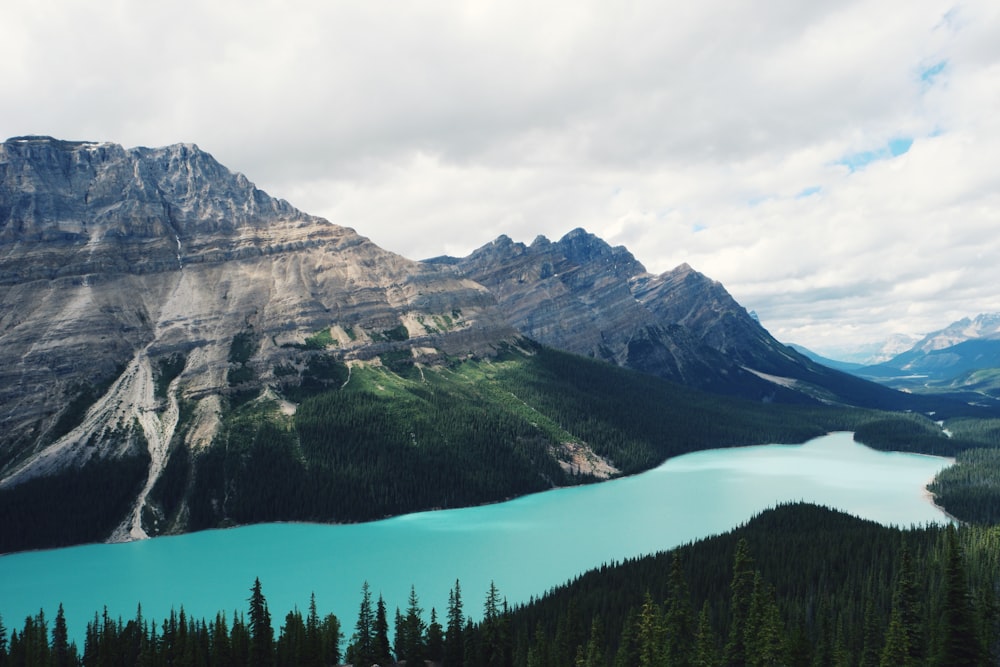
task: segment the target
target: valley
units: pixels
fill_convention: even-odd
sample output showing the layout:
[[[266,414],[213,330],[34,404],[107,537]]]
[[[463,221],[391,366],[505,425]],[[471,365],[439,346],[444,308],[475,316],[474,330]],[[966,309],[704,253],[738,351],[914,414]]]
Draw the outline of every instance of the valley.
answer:
[[[480,591],[502,573],[517,610],[503,609],[504,626],[516,632],[496,664],[570,664],[594,639],[571,610],[551,601],[597,576],[600,604],[575,597],[607,641],[587,664],[636,663],[638,614],[669,614],[643,602],[633,570],[664,549],[710,550],[713,573],[687,554],[684,567],[704,604],[717,660],[737,635],[726,590],[736,533],[754,535],[755,551],[781,563],[763,566],[771,582],[783,575],[812,582],[797,590],[752,587],[786,658],[798,650],[825,663],[860,662],[868,631],[880,651],[890,651],[903,543],[913,544],[932,584],[922,594],[921,627],[932,632],[914,664],[933,664],[945,649],[935,614],[951,605],[975,617],[978,656],[997,656],[997,578],[991,555],[1000,496],[1000,410],[993,387],[993,337],[959,340],[952,334],[874,368],[835,370],[778,341],[717,282],[685,264],[653,275],[628,251],[581,229],[524,244],[503,235],[466,256],[414,261],[382,249],[354,230],[305,213],[263,192],[192,143],[145,149],[28,135],[0,143],[0,555],[3,583],[26,582],[0,596],[2,618],[28,622],[20,637],[37,635],[32,615],[77,595],[84,614],[94,611],[119,575],[124,618],[140,603],[164,620],[180,604],[205,617],[246,600],[247,585],[259,575],[275,586],[277,606],[291,607],[344,574],[322,597],[350,602],[367,579],[396,577],[392,599],[402,605],[406,585],[435,590],[438,611],[455,576]],[[799,565],[784,559],[775,544],[788,526],[827,545],[863,533],[881,548],[869,581],[854,560],[842,588],[817,553]],[[847,465],[828,455],[792,463],[783,455],[817,438],[833,438]],[[656,476],[714,456],[727,463],[689,484]],[[964,545],[970,591],[956,603],[944,594],[956,586],[940,563],[963,562],[957,540]],[[914,527],[942,516],[925,496],[928,482],[938,505],[963,525],[960,539],[946,529]],[[897,526],[873,529],[828,509],[774,506],[804,500]],[[480,643],[467,664],[481,664],[493,620],[488,613],[469,629]],[[881,494],[906,491],[905,507],[927,512],[892,520],[878,513],[896,505]],[[518,528],[542,520],[546,504],[559,509],[500,558],[501,546]],[[225,592],[203,583],[218,567],[226,568]],[[83,583],[74,567],[96,572],[105,558],[112,569]],[[892,461],[888,467],[852,459],[859,452]],[[645,489],[614,502],[603,495],[622,488]],[[963,324],[962,332],[989,330],[986,319]],[[283,580],[292,562],[308,579]],[[762,486],[740,486],[740,466]],[[511,507],[528,509],[492,522],[490,517]],[[780,489],[793,471],[806,485]],[[625,577],[629,593],[619,597],[612,582]],[[0,623],[0,659],[8,649]],[[400,533],[375,538],[387,526]]]

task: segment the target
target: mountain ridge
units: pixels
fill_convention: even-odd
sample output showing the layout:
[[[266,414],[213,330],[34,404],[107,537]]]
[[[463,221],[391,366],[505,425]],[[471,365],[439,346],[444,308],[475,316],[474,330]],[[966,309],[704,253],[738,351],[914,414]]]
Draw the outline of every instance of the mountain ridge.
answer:
[[[516,334],[492,315],[492,298],[481,286],[434,271],[378,247],[351,229],[302,213],[283,200],[273,199],[190,144],[154,149],[31,138],[0,144],[0,421],[5,425],[0,441],[0,468],[5,486],[93,459],[149,449],[154,462],[147,486],[154,483],[178,424],[177,399],[193,401],[193,422],[185,436],[194,450],[206,448],[218,430],[224,401],[246,386],[297,380],[320,350],[303,349],[311,335],[324,331],[342,359],[365,360],[402,347],[417,360],[451,354],[490,353],[498,343],[515,341]],[[177,356],[182,368],[158,395],[156,382],[161,364]],[[247,355],[233,354],[240,340],[252,341]],[[437,317],[441,327],[419,325]]]
[[[482,284],[494,294],[508,323],[522,334],[541,343],[717,393],[743,396],[763,401],[861,405],[891,409],[933,410],[921,401],[821,365],[774,339],[746,309],[735,301],[719,282],[708,278],[685,263],[659,275],[650,274],[624,246],[615,247],[578,227],[555,242],[540,235],[529,246],[503,235],[477,249],[464,258],[441,257],[424,260]]]
[[[639,400],[643,393],[690,404],[730,429],[753,424],[756,439],[767,433],[813,434],[843,417],[787,415],[793,426],[760,428],[755,421],[776,419],[762,404],[849,405],[929,411],[931,403],[823,368],[774,340],[719,284],[685,265],[655,277],[629,251],[576,228],[557,241],[537,236],[529,246],[502,236],[466,257],[417,262],[384,250],[354,230],[308,214],[270,196],[193,144],[127,149],[116,145],[24,136],[0,145],[0,493],[22,491],[23,508],[58,490],[72,475],[94,481],[118,475],[121,497],[134,499],[127,515],[116,518],[114,539],[140,539],[155,531],[224,525],[227,521],[289,518],[276,509],[293,501],[269,495],[291,480],[308,480],[316,506],[296,505],[296,518],[339,519],[332,499],[403,512],[414,497],[432,507],[454,500],[429,497],[391,461],[403,459],[432,478],[464,461],[467,483],[462,502],[483,502],[558,483],[572,483],[585,470],[615,470],[641,450],[633,471],[655,464],[656,457],[694,445],[673,442],[658,424],[642,444],[635,444],[638,415],[627,424],[605,409],[602,426],[585,439],[566,430],[564,412],[589,427],[602,387],[614,385]],[[621,370],[548,351],[546,346],[626,367]],[[296,411],[305,403],[322,415],[310,423]],[[629,375],[633,370],[677,383],[667,386]],[[453,446],[466,440],[483,449],[476,457]],[[713,445],[732,444],[733,434],[723,427]],[[573,412],[573,401],[593,405],[588,416]],[[370,470],[392,470],[393,479],[370,479]],[[335,442],[327,434],[338,419],[346,419]],[[441,420],[417,430],[427,410]],[[586,379],[591,395],[566,378]],[[505,375],[496,370],[514,354]],[[234,496],[246,507],[226,506]]]

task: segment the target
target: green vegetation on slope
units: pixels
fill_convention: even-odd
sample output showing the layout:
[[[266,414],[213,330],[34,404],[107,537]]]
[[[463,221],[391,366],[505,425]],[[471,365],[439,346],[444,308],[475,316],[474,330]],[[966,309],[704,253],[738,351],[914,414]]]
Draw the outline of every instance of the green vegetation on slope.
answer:
[[[0,491],[0,553],[31,549],[63,546],[104,540],[126,516],[146,477],[149,461],[148,454],[111,460],[91,461],[81,468],[63,471],[48,477],[31,479],[13,488]]]
[[[230,414],[215,446],[194,458],[194,479],[190,504],[190,528],[280,519],[355,521],[424,509],[453,507],[492,502],[557,486],[593,481],[586,470],[560,466],[559,451],[564,443],[586,444],[627,475],[647,469],[671,456],[711,447],[778,442],[800,442],[836,428],[848,428],[859,416],[851,411],[767,405],[699,393],[651,377],[568,354],[537,347],[529,353],[511,349],[493,359],[466,361],[445,367],[419,368],[411,359],[384,354],[383,365],[348,368],[323,355],[310,361],[299,385],[284,392],[301,403],[293,417],[283,416],[273,402],[257,401],[241,405]]]
[[[664,553],[594,570],[515,611],[506,618],[512,664],[578,665],[693,664],[728,665],[920,665],[995,664],[1000,655],[1000,528],[960,527],[889,528],[811,505],[791,505],[767,511],[737,530]]]
[[[949,420],[950,438],[932,420],[918,415],[843,408],[765,404],[704,393],[590,359],[533,346],[527,351],[511,348],[494,357],[431,367],[419,366],[408,353],[384,353],[381,365],[347,367],[325,352],[313,352],[281,374],[274,390],[298,404],[295,415],[284,414],[276,401],[263,399],[248,386],[234,387],[232,401],[213,446],[194,453],[182,441],[191,420],[190,406],[182,403],[182,416],[164,473],[152,492],[144,524],[151,534],[273,520],[358,521],[427,509],[476,505],[561,486],[594,481],[589,468],[570,461],[566,445],[590,449],[626,475],[646,470],[673,456],[708,448],[780,442],[798,443],[833,430],[855,430],[859,440],[871,446],[950,455],[997,445],[998,423],[967,419]],[[69,525],[74,514],[51,511],[42,518],[30,498],[44,496],[48,508],[73,505],[81,493],[61,477],[35,480],[28,490],[11,489],[0,492],[0,507],[12,514],[38,517],[38,529],[27,524],[4,543],[7,551],[69,543],[54,534],[79,535],[78,541],[106,539],[95,527],[84,534]],[[942,478],[935,490],[942,505],[958,517],[970,517],[972,503],[955,500],[957,477]],[[232,341],[231,366],[245,368],[256,342],[250,332]],[[975,465],[993,481],[999,477],[970,454],[959,469]],[[994,491],[978,490],[976,504],[986,508]],[[104,482],[99,468],[86,479],[99,490]]]

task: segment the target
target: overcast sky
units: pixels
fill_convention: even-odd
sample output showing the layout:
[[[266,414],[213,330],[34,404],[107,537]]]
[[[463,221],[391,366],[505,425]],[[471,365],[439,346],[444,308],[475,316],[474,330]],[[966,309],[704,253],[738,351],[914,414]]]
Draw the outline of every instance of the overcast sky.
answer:
[[[306,211],[357,230],[382,246],[415,259],[443,254],[464,255],[502,234],[529,243],[540,233],[554,240],[578,226],[628,249],[657,274],[684,262],[721,283],[778,338],[829,353],[900,332],[922,334],[979,312],[1000,311],[1000,3],[995,0],[729,0],[609,2],[605,0],[313,1],[200,0],[83,2],[35,0],[6,3],[0,25],[0,137],[32,134],[150,146],[192,141],[270,193]]]

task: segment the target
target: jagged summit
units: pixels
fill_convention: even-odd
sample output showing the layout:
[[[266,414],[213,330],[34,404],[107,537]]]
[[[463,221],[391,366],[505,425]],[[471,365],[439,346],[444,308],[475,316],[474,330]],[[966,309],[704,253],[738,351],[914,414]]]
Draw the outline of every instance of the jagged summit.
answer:
[[[127,149],[117,144],[62,141],[44,137],[11,138],[0,149],[0,485],[148,446],[153,485],[178,422],[178,404],[190,406],[193,423],[184,436],[193,449],[207,446],[217,429],[221,402],[235,392],[253,392],[299,380],[316,353],[359,362],[389,351],[428,360],[445,355],[485,354],[517,336],[496,314],[494,299],[482,286],[383,250],[353,230],[301,212],[283,200],[273,198],[193,144]],[[305,350],[305,340],[322,332],[321,343]],[[174,381],[158,379],[169,366]]]
[[[473,251],[468,257],[434,262],[484,285],[494,294],[507,321],[522,334],[543,344],[600,359],[699,388],[763,400],[863,403],[890,406],[895,395],[818,365],[774,339],[744,307],[737,303],[721,284],[684,263],[659,275],[651,274],[624,246],[614,246],[582,228],[575,228],[555,243],[540,235],[528,247],[503,236]]]
[[[523,338],[700,388],[757,400],[889,404],[886,389],[821,368],[774,340],[719,284],[685,264],[659,275],[650,274],[628,250],[577,227],[555,242],[539,235],[529,246],[503,235],[463,258],[438,258],[421,263],[387,252],[353,230],[307,214],[263,192],[192,143],[145,149],[31,136],[0,143],[0,491],[48,484],[51,490],[99,466],[126,480],[124,509],[114,513],[114,539],[142,538],[163,519],[183,529],[189,500],[199,493],[200,526],[231,515],[224,506],[237,482],[270,508],[270,468],[240,480],[257,437],[239,425],[260,409],[276,413],[267,435],[296,471],[324,458],[331,448],[362,444],[357,469],[369,469],[365,445],[380,438],[356,425],[334,435],[320,419],[310,455],[281,434],[320,398],[340,401],[349,382],[373,382],[363,421],[382,421],[381,402],[394,403],[392,382],[414,383],[414,405],[425,406],[437,382],[471,359],[478,368],[466,381],[515,348],[548,365],[539,376],[559,372],[562,357]],[[498,447],[516,459],[536,488],[563,467],[613,470],[584,443],[539,439],[534,414],[501,442],[489,442],[490,455],[454,464],[492,486]],[[402,480],[365,479],[363,487],[341,487],[343,470],[336,466],[311,489],[326,503],[330,486],[379,496]],[[422,406],[400,414],[400,455],[420,458]],[[517,404],[506,390],[494,397],[492,389],[475,400]],[[476,500],[506,497],[518,491],[501,484]],[[353,419],[350,405],[329,410]],[[483,433],[496,433],[489,420],[477,423]],[[447,493],[451,479],[426,484],[443,490]],[[321,516],[337,517],[329,506]]]

